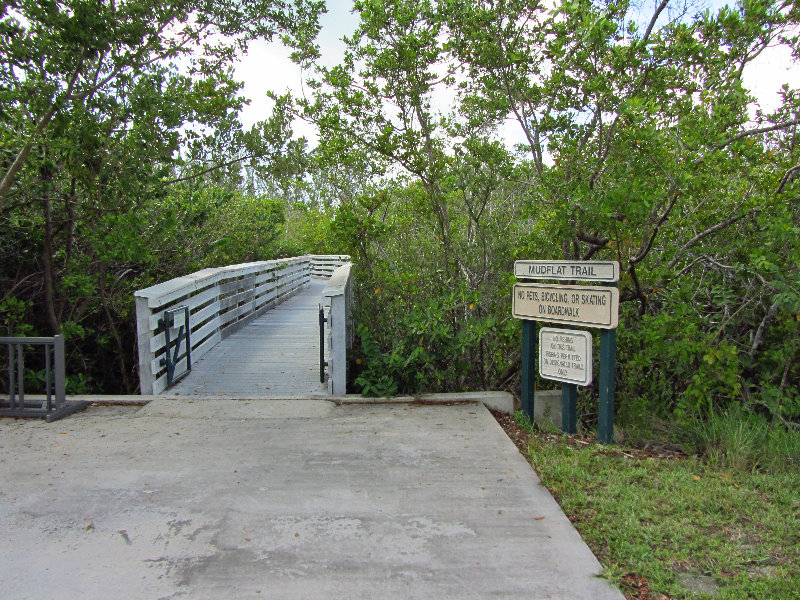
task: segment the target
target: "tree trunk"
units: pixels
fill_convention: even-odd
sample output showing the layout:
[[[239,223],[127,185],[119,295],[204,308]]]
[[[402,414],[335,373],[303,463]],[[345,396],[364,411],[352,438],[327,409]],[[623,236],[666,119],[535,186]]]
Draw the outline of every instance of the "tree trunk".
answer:
[[[121,337],[117,328],[112,314],[109,308],[106,287],[106,264],[101,261],[98,276],[98,290],[100,294],[100,300],[111,332],[115,340],[117,348],[117,356],[120,367],[120,372],[125,392],[129,394],[133,392],[134,387],[131,383],[126,363],[124,345]]]
[[[48,322],[53,334],[57,335],[61,333],[60,323],[56,314],[55,301],[55,271],[53,261],[53,236],[52,213],[52,205],[49,193],[49,189],[44,189],[43,202],[43,207],[45,222],[45,231],[44,244],[42,253],[44,286],[45,290],[45,310]]]

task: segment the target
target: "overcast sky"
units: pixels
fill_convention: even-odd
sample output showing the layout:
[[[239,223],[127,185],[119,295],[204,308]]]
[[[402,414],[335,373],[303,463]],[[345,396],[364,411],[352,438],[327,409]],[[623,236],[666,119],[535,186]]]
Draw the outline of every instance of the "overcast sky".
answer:
[[[288,58],[289,51],[277,43],[254,42],[236,69],[236,75],[244,84],[243,95],[252,101],[245,109],[240,117],[246,127],[269,116],[272,105],[265,95],[268,90],[283,93],[288,90],[298,97],[309,90],[303,86],[303,80],[311,74],[305,73]],[[784,46],[766,50],[745,70],[744,81],[754,94],[765,112],[773,111],[779,104],[778,91],[782,84],[800,80],[800,67],[792,63],[790,49]],[[322,53],[321,63],[327,66],[339,64],[345,47],[341,37],[352,33],[357,25],[358,17],[351,13],[352,0],[327,0],[328,12],[321,17],[322,29],[318,40]],[[510,147],[523,141],[518,125],[510,120],[501,131]],[[316,131],[314,126],[301,122],[294,122],[295,135],[307,137],[312,147],[316,144]],[[712,0],[708,3],[713,7],[723,6],[727,0]],[[645,0],[646,4],[654,4],[656,0]]]
[[[298,97],[309,90],[302,85],[304,80],[313,74],[305,72],[289,58],[289,50],[277,43],[259,41],[251,44],[247,55],[243,57],[236,69],[236,77],[244,83],[243,95],[251,100],[251,104],[244,109],[241,117],[245,128],[269,116],[273,104],[266,96],[266,92],[270,90],[281,94],[288,90]],[[321,31],[317,40],[321,49],[321,63],[325,66],[334,66],[340,62],[343,57],[345,46],[341,38],[352,34],[358,23],[358,16],[351,13],[352,0],[326,0],[328,12],[321,16]],[[302,122],[295,122],[294,126],[296,137],[306,137],[314,146],[316,138],[316,127]]]

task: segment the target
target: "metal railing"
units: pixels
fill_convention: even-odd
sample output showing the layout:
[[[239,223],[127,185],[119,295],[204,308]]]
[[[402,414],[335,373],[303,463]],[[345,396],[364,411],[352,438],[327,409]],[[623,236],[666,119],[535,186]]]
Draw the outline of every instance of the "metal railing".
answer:
[[[49,422],[59,419],[86,406],[87,402],[67,402],[65,392],[65,364],[64,341],[62,336],[58,335],[53,337],[0,337],[0,345],[5,345],[8,351],[7,370],[7,395],[0,399],[0,416],[17,417],[44,417]],[[31,351],[36,347],[43,349],[44,382],[44,393],[26,397],[25,384],[26,374],[25,359],[26,353]],[[41,367],[41,359],[36,364]]]
[[[318,311],[319,335],[319,363],[320,383],[325,383],[326,368],[329,362],[325,360],[325,331],[326,333],[325,324],[329,321],[325,316],[324,308],[322,304],[318,304]]]
[[[189,341],[186,347],[188,365],[195,363],[218,343],[264,312],[278,305],[299,291],[313,277],[329,277],[335,268],[349,261],[349,257],[344,255],[310,255],[298,257],[206,269],[135,292],[139,362],[140,392],[145,395],[159,394],[171,384],[171,377],[168,373],[167,346],[168,333],[163,320],[165,312],[183,305],[187,310],[187,327],[185,333]]]
[[[165,353],[159,364],[167,368],[167,388],[179,381],[191,372],[191,349],[189,307],[185,305],[180,305],[164,311],[164,316],[159,322],[159,326],[164,330],[165,338]],[[186,363],[185,368],[181,372],[176,371],[177,365],[185,359]],[[177,330],[176,335],[171,335]]]

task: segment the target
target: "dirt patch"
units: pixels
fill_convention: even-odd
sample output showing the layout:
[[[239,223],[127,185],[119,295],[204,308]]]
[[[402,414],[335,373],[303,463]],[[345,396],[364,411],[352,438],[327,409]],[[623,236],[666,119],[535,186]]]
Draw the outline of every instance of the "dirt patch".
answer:
[[[527,459],[528,453],[528,448],[531,438],[531,434],[521,428],[514,420],[513,416],[490,409],[491,413],[509,437]]]
[[[521,452],[527,456],[527,452],[531,439],[535,436],[537,440],[548,443],[565,442],[574,448],[583,448],[599,444],[596,436],[573,434],[550,433],[537,430],[532,434],[520,427],[512,416],[492,410],[490,410],[494,417]],[[635,447],[614,445],[601,447],[603,454],[610,456],[624,456],[628,458],[641,459],[682,460],[689,456],[685,453],[675,449],[666,444],[660,445],[654,442],[648,442],[644,447]]]

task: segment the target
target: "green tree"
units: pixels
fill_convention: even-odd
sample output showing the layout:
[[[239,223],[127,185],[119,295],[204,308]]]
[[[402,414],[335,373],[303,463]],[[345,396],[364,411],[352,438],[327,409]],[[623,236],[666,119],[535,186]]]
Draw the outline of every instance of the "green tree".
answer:
[[[625,398],[651,395],[649,406],[692,414],[731,400],[752,401],[751,391],[779,400],[795,414],[797,401],[788,380],[798,378],[795,294],[799,277],[793,233],[798,227],[796,188],[790,191],[798,161],[795,139],[800,113],[795,90],[785,88],[781,109],[764,115],[743,85],[743,72],[770,45],[787,44],[797,58],[797,7],[787,2],[744,2],[712,12],[691,12],[661,1],[645,19],[638,18],[630,2],[561,2],[553,10],[541,3],[522,0],[492,3],[447,3],[452,43],[465,75],[463,104],[471,120],[497,123],[512,114],[524,135],[540,198],[536,211],[547,210],[554,246],[532,236],[531,244],[553,258],[619,260],[623,270],[622,300],[636,302],[641,323],[629,318],[625,323],[639,342],[621,349],[630,367],[619,388]],[[653,385],[652,368],[665,365],[664,385]],[[769,338],[776,357],[760,356]]]
[[[303,146],[291,140],[285,102],[278,102],[273,117],[244,132],[236,116],[244,101],[232,73],[233,60],[255,39],[278,39],[294,47],[298,59],[314,55],[313,41],[323,3],[312,0],[292,2],[261,0],[245,3],[146,0],[114,1],[95,0],[19,1],[2,4],[0,19],[0,307],[18,323],[20,306],[27,306],[24,319],[32,332],[61,332],[71,338],[72,366],[97,378],[98,388],[135,390],[130,294],[160,271],[178,275],[169,258],[182,254],[184,249],[160,247],[151,232],[161,230],[167,239],[182,239],[173,232],[185,224],[168,218],[173,209],[171,186],[224,172],[235,175],[242,161],[269,161]],[[259,213],[248,231],[270,242],[279,212],[269,202],[240,197],[231,203],[230,229],[240,225],[246,209]],[[213,252],[240,253],[240,244],[221,234]],[[116,369],[102,367],[106,355],[116,356]]]
[[[420,183],[436,220],[436,234],[442,246],[444,264],[450,272],[455,273],[455,259],[452,248],[450,214],[442,182],[448,161],[446,150],[449,144],[442,116],[432,105],[434,90],[450,83],[449,75],[437,71],[446,57],[440,38],[444,32],[435,1],[421,0],[406,2],[389,2],[366,0],[353,3],[361,17],[361,24],[349,40],[343,64],[329,69],[319,67],[319,79],[311,84],[318,90],[313,101],[303,102],[304,115],[318,124],[321,131],[321,144],[329,156],[340,156],[342,150],[349,148],[367,155],[382,166],[400,167]]]
[[[621,338],[621,360],[632,368],[617,389],[629,404],[650,393],[646,403],[667,414],[695,415],[738,399],[782,419],[797,413],[798,348],[796,290],[800,288],[797,258],[797,130],[800,118],[797,90],[785,87],[781,109],[767,115],[742,83],[745,70],[768,46],[784,44],[797,56],[797,8],[793,3],[749,0],[711,12],[660,1],[646,17],[631,2],[578,0],[551,5],[533,0],[395,3],[377,1],[356,3],[362,22],[340,67],[321,70],[315,100],[303,108],[323,129],[323,144],[340,154],[360,155],[380,164],[381,172],[397,176],[398,191],[386,179],[384,208],[374,213],[357,201],[340,213],[374,273],[399,284],[391,297],[416,307],[446,298],[445,289],[480,289],[492,303],[508,303],[501,277],[482,282],[481,274],[508,271],[515,253],[521,258],[617,259],[622,267],[623,325],[631,335]],[[509,117],[516,121],[527,143],[514,158],[495,144],[499,128]],[[649,386],[653,366],[673,360],[662,386]],[[443,89],[453,97],[447,109],[436,110],[435,89]],[[376,217],[386,230],[376,241],[369,232]],[[496,241],[504,235],[513,238],[511,249]],[[377,339],[384,350],[391,346],[389,336]],[[370,287],[387,289],[369,275]],[[660,345],[659,327],[670,333]],[[510,223],[496,216],[506,209]],[[415,293],[414,274],[423,281]],[[433,223],[432,235],[420,235]]]

